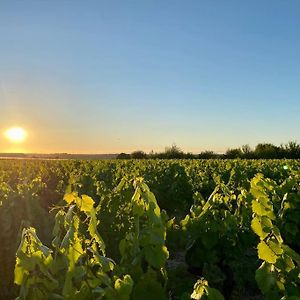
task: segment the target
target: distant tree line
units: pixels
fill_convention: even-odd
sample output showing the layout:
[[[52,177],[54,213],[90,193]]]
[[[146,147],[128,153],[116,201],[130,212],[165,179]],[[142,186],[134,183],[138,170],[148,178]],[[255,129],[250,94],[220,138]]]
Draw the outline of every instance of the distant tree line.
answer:
[[[229,149],[223,154],[216,153],[213,151],[204,151],[198,154],[190,153],[188,152],[186,153],[174,144],[170,147],[166,147],[165,151],[156,153],[154,152],[146,153],[140,150],[135,151],[130,154],[125,153],[121,153],[116,157],[119,159],[211,159],[215,158],[222,159],[233,159],[237,158],[246,159],[300,159],[300,144],[294,141],[291,141],[286,144],[282,144],[279,146],[274,145],[270,143],[260,143],[253,149],[248,145],[243,145],[242,147]]]

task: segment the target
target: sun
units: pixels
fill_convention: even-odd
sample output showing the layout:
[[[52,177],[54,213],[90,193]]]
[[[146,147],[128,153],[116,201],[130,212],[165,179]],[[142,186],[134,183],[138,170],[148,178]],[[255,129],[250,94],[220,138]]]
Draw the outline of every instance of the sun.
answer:
[[[27,133],[26,130],[21,127],[12,127],[5,131],[5,137],[9,140],[14,143],[21,143],[25,141],[27,137]]]

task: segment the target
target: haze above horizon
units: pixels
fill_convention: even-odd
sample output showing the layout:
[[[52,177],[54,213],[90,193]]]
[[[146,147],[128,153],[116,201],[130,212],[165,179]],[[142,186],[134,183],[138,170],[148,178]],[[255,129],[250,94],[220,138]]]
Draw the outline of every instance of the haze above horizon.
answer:
[[[253,146],[260,142],[279,144],[292,140],[300,140],[299,96],[300,92],[300,38],[300,2],[292,1],[170,1],[33,1],[4,0],[0,2],[0,152],[59,153],[107,153],[130,152],[135,150],[160,151],[174,142],[185,151],[198,152],[205,150],[224,152],[227,148],[236,147],[246,144]],[[16,145],[4,136],[8,128],[25,128],[28,137],[21,143]]]

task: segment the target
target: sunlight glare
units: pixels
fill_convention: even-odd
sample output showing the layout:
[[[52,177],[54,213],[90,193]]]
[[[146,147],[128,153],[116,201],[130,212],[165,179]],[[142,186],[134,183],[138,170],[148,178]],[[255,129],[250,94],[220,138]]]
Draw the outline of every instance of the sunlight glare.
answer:
[[[9,140],[14,143],[19,143],[23,142],[26,138],[27,137],[27,133],[23,128],[19,127],[12,127],[5,131],[5,137]]]

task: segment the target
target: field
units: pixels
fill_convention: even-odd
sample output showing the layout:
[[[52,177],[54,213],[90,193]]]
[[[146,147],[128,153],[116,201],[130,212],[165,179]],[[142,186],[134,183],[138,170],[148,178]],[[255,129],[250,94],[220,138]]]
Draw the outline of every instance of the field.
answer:
[[[1,160],[0,168],[0,299],[105,299],[109,300],[186,299],[275,299],[295,300],[300,299],[300,181],[300,162],[296,160],[133,160],[85,161]]]

